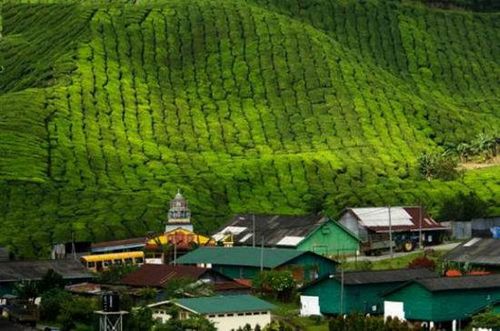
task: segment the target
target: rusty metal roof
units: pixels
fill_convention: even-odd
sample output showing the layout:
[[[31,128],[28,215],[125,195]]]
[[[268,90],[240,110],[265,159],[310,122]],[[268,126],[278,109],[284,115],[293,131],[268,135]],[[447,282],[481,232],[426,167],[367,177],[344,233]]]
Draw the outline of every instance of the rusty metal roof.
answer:
[[[161,287],[173,279],[185,278],[197,280],[203,275],[208,272],[213,272],[209,269],[196,267],[192,266],[156,264],[144,264],[137,270],[127,275],[121,280],[121,284],[132,286],[151,287]]]
[[[391,207],[392,232],[402,232],[409,231],[414,232],[419,231],[421,226],[422,231],[443,231],[448,230],[448,228],[435,221],[435,220],[418,207]],[[379,233],[389,232],[389,213],[387,207],[382,207],[380,208],[352,208],[345,211],[351,213],[369,230]],[[422,220],[420,221],[420,216]]]

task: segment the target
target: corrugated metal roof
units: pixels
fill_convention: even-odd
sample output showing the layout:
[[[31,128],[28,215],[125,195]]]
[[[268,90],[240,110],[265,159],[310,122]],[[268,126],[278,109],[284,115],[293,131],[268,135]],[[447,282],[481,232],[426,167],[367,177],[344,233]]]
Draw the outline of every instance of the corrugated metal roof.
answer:
[[[259,267],[261,263],[261,248],[257,247],[233,247],[229,248],[223,247],[201,247],[188,253],[177,259],[177,264],[204,264],[227,265],[246,266]],[[315,254],[311,252],[300,251],[293,249],[263,248],[263,266],[266,268],[274,268],[283,264],[295,258],[304,254]]]
[[[275,306],[265,301],[250,295],[229,295],[225,296],[204,297],[179,299],[175,300],[174,303],[191,311],[201,314],[235,313],[243,312],[266,311],[273,310]]]
[[[391,223],[392,231],[396,232],[405,231],[419,231],[421,227],[423,231],[444,231],[449,229],[443,226],[427,215],[418,207],[391,207]],[[389,231],[389,207],[381,207],[379,208],[351,208],[346,211],[353,213],[358,219],[361,225],[372,231],[377,232],[384,233]]]
[[[23,280],[39,280],[51,269],[62,276],[65,279],[89,279],[94,277],[91,273],[87,271],[79,261],[69,260],[42,260],[38,261],[16,261],[0,262],[0,282],[7,282]]]
[[[500,274],[492,274],[494,275],[474,276],[452,277],[429,278],[427,279],[420,279],[416,281],[430,291],[434,292],[435,291],[460,290],[482,289],[485,288],[500,288]]]
[[[259,246],[264,239],[264,245],[268,247],[280,246],[280,245],[296,247],[301,241],[297,239],[293,241],[287,240],[283,241],[284,238],[289,237],[304,238],[314,231],[327,221],[327,218],[320,215],[290,216],[284,215],[255,215],[255,241]],[[253,241],[252,235],[253,233],[253,215],[248,214],[246,215],[237,215],[227,224],[218,230],[212,237],[217,241],[224,239],[228,233],[232,233],[235,245],[247,246],[252,245]]]
[[[294,247],[298,245],[305,237],[293,236],[285,236],[284,238],[280,240],[277,244],[277,246],[287,246]]]
[[[132,238],[120,240],[109,241],[94,243],[91,244],[91,252],[95,253],[98,252],[109,252],[118,250],[122,250],[136,248],[140,248],[145,246],[147,239],[146,237],[138,237],[136,238]]]
[[[373,208],[353,208],[351,209],[361,221],[363,225],[367,227],[388,226],[389,218],[389,208],[385,207],[377,207]],[[391,222],[393,226],[409,226],[413,225],[411,217],[403,208],[399,207],[391,207],[390,212]]]
[[[500,239],[486,238],[473,238],[450,251],[444,258],[450,261],[483,265],[489,265],[500,266]]]
[[[415,269],[406,269],[388,270],[370,271],[348,272],[344,272],[344,284],[349,285],[382,283],[395,282],[404,282],[415,279],[424,278],[437,277],[436,273],[430,270],[423,268],[417,268]],[[340,272],[334,276],[339,282],[341,278]]]

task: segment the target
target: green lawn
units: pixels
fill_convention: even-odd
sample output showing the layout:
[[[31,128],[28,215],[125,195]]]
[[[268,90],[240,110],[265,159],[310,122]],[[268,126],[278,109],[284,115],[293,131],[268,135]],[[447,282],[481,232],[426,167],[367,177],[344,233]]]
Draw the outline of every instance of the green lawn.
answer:
[[[416,252],[403,256],[396,257],[368,263],[362,261],[356,262],[347,262],[341,263],[345,270],[358,270],[371,266],[370,270],[378,270],[397,269],[406,268],[411,261],[418,257],[426,255],[431,260],[435,261],[436,265],[439,265],[441,258],[449,251],[443,250],[436,250],[428,253],[420,252]]]

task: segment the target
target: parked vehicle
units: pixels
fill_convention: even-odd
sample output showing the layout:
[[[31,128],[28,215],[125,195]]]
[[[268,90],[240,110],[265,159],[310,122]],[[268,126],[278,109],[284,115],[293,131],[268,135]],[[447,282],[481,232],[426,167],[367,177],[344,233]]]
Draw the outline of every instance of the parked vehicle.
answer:
[[[13,300],[4,307],[3,311],[10,321],[22,324],[27,324],[34,327],[39,319],[39,313],[38,306],[31,302],[26,301],[22,300]]]

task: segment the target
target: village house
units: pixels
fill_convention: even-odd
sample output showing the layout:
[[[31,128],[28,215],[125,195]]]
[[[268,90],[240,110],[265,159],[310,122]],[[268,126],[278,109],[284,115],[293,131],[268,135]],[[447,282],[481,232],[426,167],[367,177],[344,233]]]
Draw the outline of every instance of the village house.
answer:
[[[14,288],[16,283],[22,281],[35,281],[40,280],[46,275],[49,270],[53,270],[57,274],[61,275],[67,284],[71,284],[91,280],[95,277],[83,267],[80,262],[73,260],[39,260],[37,261],[12,261],[0,262],[0,295],[10,294],[14,294]]]
[[[214,323],[218,331],[228,331],[235,330],[248,324],[254,329],[258,324],[262,329],[271,322],[271,310],[275,308],[272,304],[251,295],[230,295],[228,296],[220,296],[178,299],[171,301],[165,301],[147,305],[153,312],[153,319],[165,323],[172,317],[169,314],[169,308],[173,305],[177,306],[180,310],[179,319],[184,320],[189,318],[194,315],[200,315]]]
[[[342,225],[324,216],[314,214],[302,216],[270,215],[247,215],[235,215],[229,222],[214,233],[212,237],[215,241],[220,242],[225,246],[258,246],[263,245],[270,248],[291,248],[303,251],[310,251],[329,256],[354,255],[359,251],[359,239]]]
[[[420,207],[379,207],[375,208],[350,208],[345,210],[338,221],[357,236],[362,242],[362,250],[368,254],[389,248],[389,232],[392,232],[393,244],[397,250],[411,251],[418,246],[421,232],[421,242],[423,246],[433,245],[441,243],[443,238],[447,233],[449,229],[443,226],[434,220]]]
[[[193,267],[195,266],[176,265],[144,264],[137,270],[125,276],[119,283],[125,285],[133,287],[154,288],[159,291],[159,297],[161,297],[163,289],[170,283],[177,280],[190,281],[193,283],[210,285],[216,293],[223,294],[248,294],[252,288],[237,282],[230,278],[212,269]]]
[[[300,282],[305,281],[305,282],[314,280],[322,276],[335,272],[337,262],[333,260],[312,252],[299,251],[294,249],[239,247],[225,248],[227,247],[201,247],[188,253],[177,260],[177,264],[194,265],[214,269],[225,275],[234,279],[252,279],[262,270],[291,270],[296,280]]]
[[[461,244],[446,254],[443,258],[445,261],[452,262],[462,265],[467,265],[473,268],[485,269],[487,271],[491,271],[496,272],[500,271],[500,239],[486,238],[473,238]]]
[[[430,327],[446,328],[455,331],[465,321],[469,320],[477,311],[495,303],[500,297],[500,273],[495,275],[429,278],[415,280],[387,292],[384,296],[385,315],[398,317],[408,320],[425,322]]]
[[[390,270],[346,272],[327,275],[307,285],[300,289],[301,294],[300,298],[301,302],[301,315],[305,316],[314,315],[347,314],[353,313],[374,314],[383,314],[383,293],[413,279],[435,277],[438,275],[427,269],[418,268],[420,269],[408,269]]]

